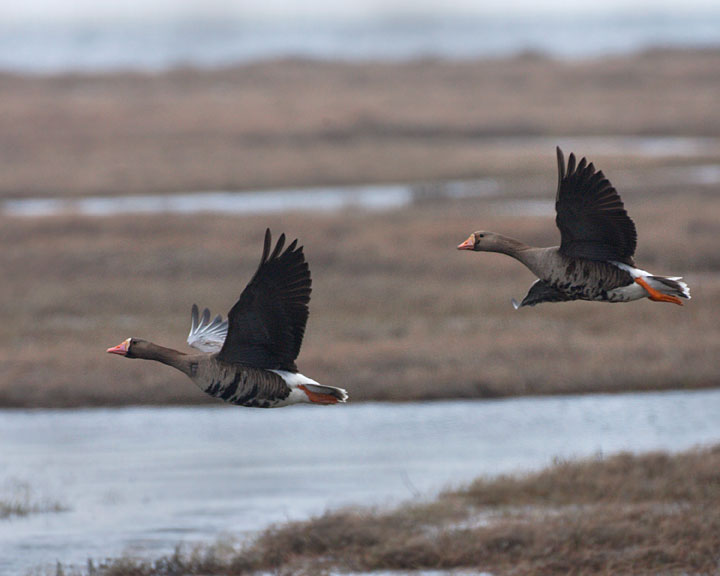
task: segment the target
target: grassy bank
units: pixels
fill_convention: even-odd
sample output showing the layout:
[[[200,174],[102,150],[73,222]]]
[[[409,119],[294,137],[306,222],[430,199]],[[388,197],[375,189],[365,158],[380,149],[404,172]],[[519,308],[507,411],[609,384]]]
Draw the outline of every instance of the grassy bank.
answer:
[[[272,527],[243,548],[221,543],[148,563],[123,558],[106,564],[94,572],[103,576],[154,576],[214,574],[235,575],[268,572],[276,574],[328,574],[332,571],[413,570],[467,568],[500,575],[605,574],[715,574],[720,560],[720,446],[673,455],[658,453],[636,456],[627,454],[576,462],[562,462],[535,474],[479,479],[466,488],[443,494],[433,502],[408,504],[395,510],[353,509],[330,512],[310,520]]]

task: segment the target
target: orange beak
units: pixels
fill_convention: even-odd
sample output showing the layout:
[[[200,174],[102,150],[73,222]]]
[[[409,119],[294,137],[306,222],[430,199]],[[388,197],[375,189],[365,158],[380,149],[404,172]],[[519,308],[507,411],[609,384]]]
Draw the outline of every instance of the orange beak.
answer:
[[[117,354],[122,356],[126,356],[127,354],[130,339],[127,339],[118,345],[107,349],[107,353]]]
[[[474,250],[475,240],[474,234],[471,234],[464,242],[457,246],[458,251],[459,250]]]

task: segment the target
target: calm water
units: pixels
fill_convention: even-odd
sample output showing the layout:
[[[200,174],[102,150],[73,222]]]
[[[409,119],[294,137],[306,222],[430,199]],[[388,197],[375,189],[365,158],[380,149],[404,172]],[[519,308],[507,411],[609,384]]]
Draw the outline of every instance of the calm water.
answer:
[[[357,208],[369,211],[383,211],[401,208],[417,201],[477,197],[500,197],[504,194],[503,183],[490,178],[472,180],[437,182],[424,185],[397,184],[386,185],[344,186],[253,191],[208,191],[153,195],[67,198],[57,197],[0,200],[0,211],[9,216],[34,217],[74,214],[96,217],[126,214],[187,214],[209,212],[242,215],[294,212],[334,212]],[[591,150],[595,154],[624,156],[629,155],[647,158],[701,158],[703,154],[720,154],[720,139],[709,137],[681,137],[589,136],[556,138],[542,137],[496,138],[478,143],[478,147],[511,146],[520,153],[547,154],[558,144],[568,150],[576,150],[581,155]],[[720,164],[698,164],[696,165],[656,167],[644,177],[655,178],[660,185],[689,184],[715,186],[720,182]],[[519,214],[550,215],[554,213],[553,191],[548,190],[547,199],[511,201],[499,199],[498,210]],[[548,155],[548,170],[555,170],[554,157]]]
[[[702,2],[684,2],[680,7],[647,5],[633,11],[631,2],[588,10],[574,10],[570,3],[551,3],[539,11],[536,2],[504,2],[484,14],[469,3],[452,8],[452,3],[424,2],[414,9],[412,2],[393,11],[391,3],[371,3],[347,14],[328,15],[328,9],[337,4],[313,0],[301,11],[288,2],[274,14],[242,13],[254,3],[197,3],[193,14],[181,9],[186,2],[149,3],[131,0],[126,11],[103,13],[102,2],[64,3],[67,8],[55,17],[49,8],[63,6],[59,0],[38,0],[17,4],[18,18],[4,18],[0,10],[0,69],[46,73],[79,70],[92,71],[128,68],[154,70],[183,65],[210,67],[267,58],[290,57],[391,60],[428,57],[453,59],[502,56],[530,50],[571,59],[626,52],[659,46],[716,46],[720,44],[720,11]],[[24,15],[22,5],[30,5]]]
[[[720,391],[683,392],[413,404],[364,404],[330,407],[297,407],[267,411],[220,407],[107,409],[62,411],[0,411],[0,482],[28,482],[37,496],[58,500],[70,508],[67,512],[0,521],[0,574],[20,574],[34,567],[84,563],[88,557],[102,558],[128,552],[153,556],[171,551],[178,542],[211,541],[227,533],[241,537],[275,522],[296,519],[346,504],[390,504],[419,497],[430,497],[442,488],[465,483],[479,475],[541,468],[557,457],[585,456],[619,451],[674,450],[720,441]]]
[[[125,214],[187,214],[207,212],[241,215],[264,214],[291,212],[334,212],[357,208],[369,211],[385,211],[404,207],[417,200],[435,198],[486,197],[496,195],[500,189],[493,179],[470,181],[451,181],[418,188],[410,185],[380,185],[249,191],[244,192],[218,191],[158,195],[70,198],[35,198],[6,201],[0,204],[0,209],[9,216],[38,217],[65,214],[77,214],[87,216],[107,216]]]

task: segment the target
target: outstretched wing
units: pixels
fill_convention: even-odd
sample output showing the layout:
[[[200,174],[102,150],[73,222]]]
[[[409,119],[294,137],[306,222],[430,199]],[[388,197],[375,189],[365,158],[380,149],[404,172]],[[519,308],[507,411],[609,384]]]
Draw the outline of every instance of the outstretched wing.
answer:
[[[223,361],[243,364],[259,368],[296,371],[295,360],[299,353],[309,312],[308,307],[311,290],[311,280],[309,268],[305,259],[302,246],[298,247],[296,239],[282,252],[286,235],[281,235],[271,253],[271,234],[269,228],[266,232],[263,253],[260,264],[255,274],[228,315],[229,327],[227,337],[217,357]]]
[[[210,322],[211,315],[209,310],[205,308],[201,317],[199,317],[199,310],[196,304],[193,304],[191,315],[191,326],[187,341],[190,346],[195,348],[204,352],[213,353],[217,352],[221,349],[226,338],[228,327],[228,323],[226,319],[224,322],[219,314]]]
[[[637,235],[634,223],[627,213],[619,195],[601,171],[596,172],[592,163],[588,164],[584,157],[576,166],[575,155],[570,153],[566,172],[563,154],[559,146],[557,150],[558,172],[558,188],[556,198],[556,223],[561,233],[560,252],[566,256],[597,260],[617,260],[631,265],[637,242]]]

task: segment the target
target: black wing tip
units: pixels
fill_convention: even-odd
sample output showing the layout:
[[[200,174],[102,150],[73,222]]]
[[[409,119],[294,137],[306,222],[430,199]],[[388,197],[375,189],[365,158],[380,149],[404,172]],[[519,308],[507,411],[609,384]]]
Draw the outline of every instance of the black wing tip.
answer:
[[[589,177],[597,173],[601,173],[601,171],[596,172],[593,162],[589,162],[585,156],[581,157],[579,161],[577,161],[577,157],[573,151],[568,155],[567,168],[565,162],[564,153],[560,147],[556,145],[556,152],[558,167],[559,182],[578,173],[584,172],[586,177]]]
[[[575,154],[571,152],[568,158],[567,168],[567,172],[566,174],[568,178],[571,175],[575,172],[576,162],[576,158]]]
[[[267,227],[265,237],[265,248],[261,262],[261,264],[281,257],[286,254],[298,254],[303,255],[304,246],[302,245],[298,246],[299,239],[295,239],[285,248],[286,238],[287,240],[286,233],[282,233],[279,237],[271,254],[270,250],[272,246],[272,238],[270,229]]]
[[[270,249],[272,244],[272,234],[270,228],[266,228],[266,232],[265,232],[263,252],[261,259],[260,265],[264,264],[267,260],[270,253]]]
[[[558,170],[558,193],[562,181],[564,177],[565,173],[565,162],[563,153],[560,147],[556,145],[556,151]]]
[[[281,252],[285,242],[286,237],[283,232],[279,237],[272,252],[263,262],[267,261],[271,261],[277,258]]]
[[[272,234],[270,228],[266,228],[264,242],[263,254],[261,260],[261,265],[271,260],[273,260],[287,253],[303,253],[303,245],[297,247],[298,239],[294,239],[283,252],[286,240],[286,236],[284,232],[279,236],[274,248],[272,250]]]
[[[559,182],[566,178],[571,176],[576,170],[576,155],[572,152],[568,155],[567,166],[565,162],[565,157],[562,149],[558,146],[556,146],[556,153],[558,168],[558,176]],[[583,156],[577,168],[578,171],[583,168],[586,160]]]

